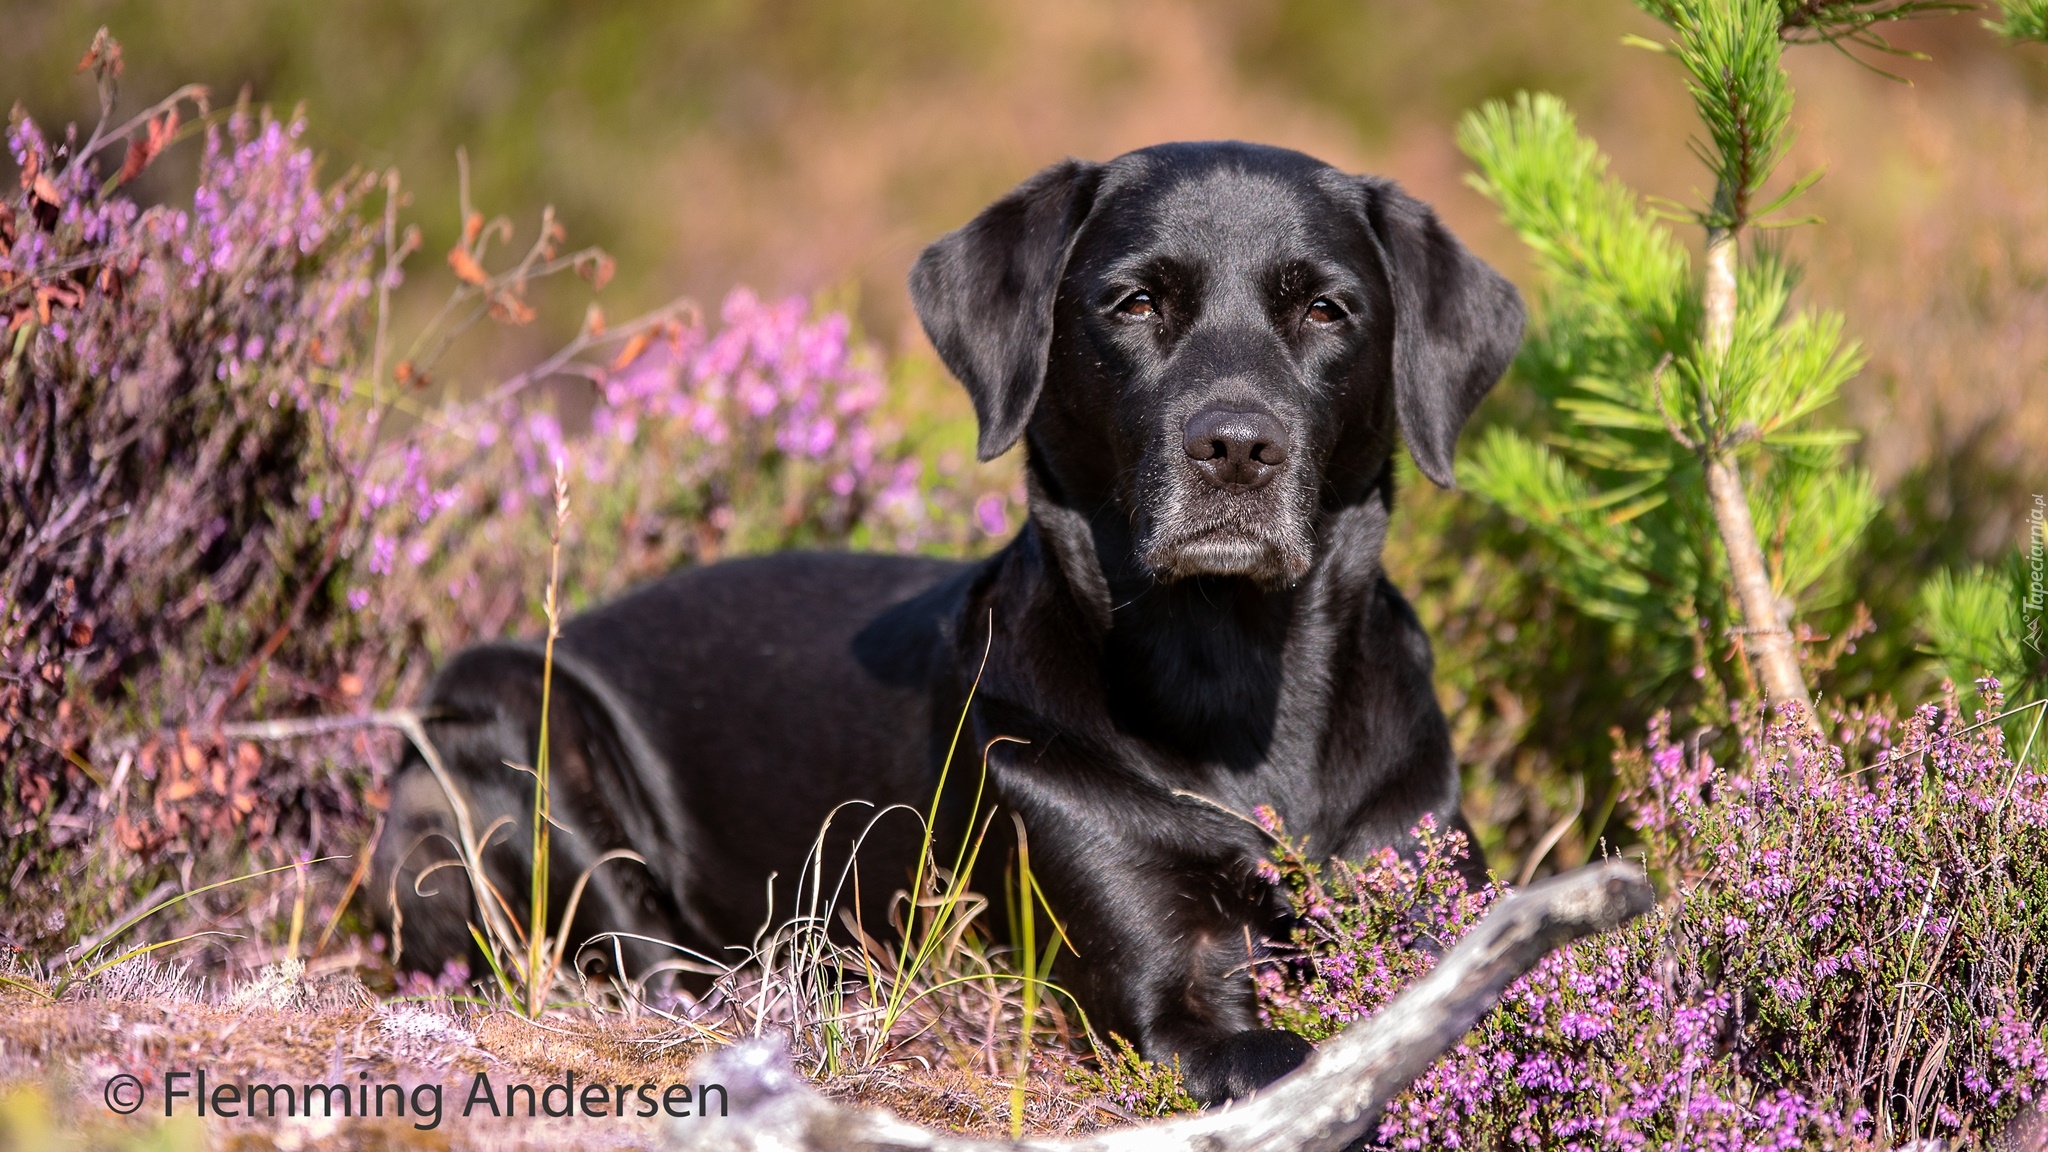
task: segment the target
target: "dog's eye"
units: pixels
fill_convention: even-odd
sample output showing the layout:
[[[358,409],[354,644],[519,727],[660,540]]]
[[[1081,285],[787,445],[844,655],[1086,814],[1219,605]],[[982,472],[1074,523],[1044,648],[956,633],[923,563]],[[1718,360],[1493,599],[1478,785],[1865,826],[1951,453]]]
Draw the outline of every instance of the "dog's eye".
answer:
[[[1306,314],[1309,320],[1322,324],[1334,323],[1344,318],[1347,314],[1339,305],[1327,298],[1318,298],[1310,304]]]
[[[1138,317],[1149,316],[1155,312],[1156,304],[1154,297],[1148,292],[1140,291],[1131,294],[1118,304],[1117,310],[1120,314]]]

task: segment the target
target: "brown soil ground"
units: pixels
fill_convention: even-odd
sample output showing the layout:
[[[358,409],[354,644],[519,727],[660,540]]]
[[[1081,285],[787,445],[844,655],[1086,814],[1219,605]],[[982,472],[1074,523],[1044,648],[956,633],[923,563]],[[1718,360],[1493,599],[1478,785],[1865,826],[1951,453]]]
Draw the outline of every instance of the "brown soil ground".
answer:
[[[28,1152],[97,1150],[380,1149],[660,1148],[660,1118],[527,1117],[522,1094],[517,1117],[493,1118],[481,1101],[462,1114],[481,1073],[499,1102],[511,1083],[533,1085],[536,1095],[571,1078],[580,1097],[591,1084],[606,1084],[604,1111],[614,1113],[620,1085],[653,1085],[652,1100],[673,1084],[694,1087],[689,1065],[708,1045],[664,1019],[562,1011],[532,1022],[509,1012],[440,1000],[378,1001],[346,970],[313,975],[297,982],[262,978],[225,993],[202,993],[163,976],[162,970],[110,975],[56,999],[0,986],[0,1149]],[[993,1137],[1008,1131],[1010,1082],[935,1048],[866,1071],[819,1078],[828,1094],[887,1107],[925,1124]],[[427,1109],[398,1116],[395,1093],[383,1093],[384,1115],[355,1116],[199,1117],[193,1100],[180,1097],[166,1120],[163,1093],[168,1074],[204,1069],[210,1091],[252,1084],[395,1084]],[[1079,1132],[1121,1121],[1127,1114],[1066,1084],[1066,1054],[1049,1052],[1035,1062],[1026,1107],[1027,1125],[1035,1132]],[[106,1098],[135,1099],[114,1081],[125,1075],[140,1079],[145,1095],[131,1117],[117,1114]],[[630,1086],[623,1096],[628,1113],[650,1109]],[[437,1124],[430,1085],[439,1087]]]

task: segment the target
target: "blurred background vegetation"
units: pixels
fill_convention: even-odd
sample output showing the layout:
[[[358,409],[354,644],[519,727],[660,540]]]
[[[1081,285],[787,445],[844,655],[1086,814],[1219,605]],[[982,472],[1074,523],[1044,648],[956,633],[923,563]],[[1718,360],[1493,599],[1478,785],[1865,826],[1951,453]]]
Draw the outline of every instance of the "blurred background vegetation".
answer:
[[[576,244],[600,243],[620,258],[606,310],[622,316],[681,292],[711,304],[740,282],[766,293],[808,292],[846,308],[891,357],[896,405],[933,429],[932,451],[965,451],[972,414],[932,359],[910,313],[902,277],[919,248],[1038,167],[1067,154],[1101,158],[1162,139],[1241,137],[1301,148],[1348,169],[1387,173],[1436,205],[1467,241],[1533,292],[1529,261],[1491,207],[1466,185],[1452,125],[1479,100],[1534,88],[1562,94],[1631,186],[1690,204],[1712,180],[1685,146],[1694,114],[1671,61],[1619,43],[1657,26],[1624,0],[1162,0],[1140,5],[962,0],[629,0],[602,6],[547,0],[0,0],[0,77],[40,122],[92,121],[93,89],[71,66],[101,24],[126,44],[131,108],[190,79],[306,114],[328,174],[395,165],[403,171],[429,255],[457,241],[455,148],[468,149],[479,207],[531,222],[539,204],[554,204]],[[1922,699],[1940,680],[1913,626],[1918,586],[1935,569],[1997,559],[2019,541],[2029,494],[2048,489],[2048,49],[2005,47],[1968,16],[1900,26],[1893,41],[1930,59],[1877,58],[1907,84],[1824,46],[1790,53],[1797,138],[1785,172],[1827,171],[1801,207],[1826,221],[1783,234],[1811,303],[1841,310],[1871,361],[1845,391],[1838,419],[1863,433],[1856,451],[1886,500],[1852,580],[1876,627],[1816,683],[1824,697]],[[1467,496],[1436,494],[1410,473],[1388,564],[1430,624],[1469,782],[1468,811],[1509,875],[1549,827],[1570,819],[1552,859],[1570,864],[1593,851],[1611,803],[1610,732],[1641,732],[1635,669],[1602,623],[1575,614],[1545,580],[1544,557],[1513,524]],[[542,309],[543,323],[489,341],[474,369],[526,364],[571,334],[581,307]],[[1479,422],[1526,419],[1529,401],[1509,383],[1484,408]],[[189,166],[159,165],[141,194],[167,196]],[[415,316],[440,296],[429,285],[399,300]]]

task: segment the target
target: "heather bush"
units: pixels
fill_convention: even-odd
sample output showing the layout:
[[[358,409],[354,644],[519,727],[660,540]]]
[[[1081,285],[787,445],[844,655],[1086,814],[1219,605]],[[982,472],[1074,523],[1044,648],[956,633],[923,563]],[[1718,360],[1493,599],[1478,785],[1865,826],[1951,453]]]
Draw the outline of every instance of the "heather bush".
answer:
[[[1145,1060],[1131,1043],[1119,1035],[1111,1034],[1106,1048],[1097,1047],[1097,1068],[1076,1067],[1068,1075],[1069,1082],[1090,1095],[1122,1109],[1133,1118],[1156,1118],[1198,1109],[1200,1105],[1185,1091],[1177,1061],[1165,1064]]]
[[[182,94],[140,116],[132,134],[67,131],[54,142],[18,111],[7,131],[20,189],[0,210],[0,314],[8,331],[0,388],[0,756],[7,768],[0,782],[1,864],[12,878],[11,914],[34,906],[25,873],[62,875],[55,853],[106,824],[104,791],[176,769],[215,784],[198,826],[217,834],[285,810],[357,809],[354,791],[310,775],[257,779],[245,750],[189,743],[163,761],[107,754],[109,736],[218,717],[251,687],[253,665],[269,659],[279,677],[306,675],[337,660],[322,629],[338,607],[317,593],[340,559],[341,536],[299,511],[343,467],[350,444],[333,380],[346,366],[370,291],[370,237],[355,213],[366,188],[360,181],[321,182],[311,155],[296,142],[302,126],[240,108],[209,116],[202,96]],[[203,148],[190,205],[141,207],[120,191],[168,142],[200,126]],[[97,150],[128,143],[116,172],[100,171]],[[159,815],[166,843],[193,831]],[[168,779],[158,799],[185,800]]]
[[[689,312],[631,339],[594,382],[578,431],[557,405],[517,395],[437,412],[417,433],[381,456],[371,474],[367,507],[374,526],[348,602],[371,616],[435,607],[421,622],[435,649],[525,623],[534,598],[533,559],[547,548],[552,462],[561,458],[581,499],[564,541],[564,596],[570,604],[589,602],[676,567],[738,554],[804,546],[969,550],[1003,538],[1016,518],[1022,494],[926,462],[883,411],[887,382],[879,352],[855,339],[844,313],[817,315],[801,296],[766,302],[742,287],[727,295],[714,327]]]
[[[20,190],[0,207],[0,492],[0,867],[11,880],[0,937],[24,945],[75,938],[123,890],[163,875],[356,851],[369,831],[389,750],[360,731],[280,744],[235,738],[236,722],[401,704],[449,646],[537,627],[554,463],[562,461],[582,496],[565,548],[564,590],[573,605],[674,567],[729,554],[800,545],[979,550],[1017,523],[1022,495],[1009,480],[923,448],[889,415],[886,365],[840,313],[734,290],[713,322],[683,301],[611,327],[594,303],[574,341],[509,380],[439,380],[448,350],[479,322],[517,329],[535,320],[530,285],[572,271],[601,288],[612,262],[595,248],[567,253],[550,211],[521,258],[493,261],[490,246],[513,238],[513,224],[464,209],[446,306],[408,342],[388,330],[418,232],[400,227],[396,172],[323,179],[300,122],[241,105],[223,114],[190,88],[117,125],[119,46],[102,35],[87,58],[100,82],[102,122],[83,138],[75,126],[53,140],[17,109],[7,135]],[[190,203],[138,204],[131,181],[178,141],[203,140]]]
[[[1263,807],[1253,813],[1260,827],[1276,839],[1275,857],[1260,866],[1262,878],[1285,889],[1298,920],[1292,943],[1310,962],[1292,971],[1270,966],[1257,973],[1271,1023],[1319,1040],[1381,1009],[1469,929],[1499,894],[1494,886],[1471,891],[1458,866],[1470,853],[1462,832],[1438,828],[1432,815],[1412,830],[1416,847],[1408,856],[1387,847],[1365,861],[1315,860],[1304,843],[1290,841],[1276,813]]]
[[[1758,728],[1733,768],[1718,764],[1699,738],[1675,739],[1661,716],[1642,745],[1617,757],[1632,823],[1669,895],[1658,912],[1618,932],[1556,953],[1510,990],[1497,1010],[1383,1116],[1378,1138],[1394,1147],[1758,1148],[1886,1146],[1928,1136],[1981,1147],[2048,1086],[2048,989],[2038,959],[2048,939],[2048,776],[2009,755],[2000,725],[1962,715],[1953,697],[1899,720],[1868,711],[1835,715],[1831,740],[1790,722]],[[1499,890],[1468,891],[1456,867],[1462,838],[1418,827],[1419,852],[1409,860],[1387,853],[1361,864],[1316,863],[1278,829],[1274,876],[1292,892],[1299,960],[1260,973],[1263,1002],[1271,1020],[1319,1037],[1378,1009],[1465,932]]]

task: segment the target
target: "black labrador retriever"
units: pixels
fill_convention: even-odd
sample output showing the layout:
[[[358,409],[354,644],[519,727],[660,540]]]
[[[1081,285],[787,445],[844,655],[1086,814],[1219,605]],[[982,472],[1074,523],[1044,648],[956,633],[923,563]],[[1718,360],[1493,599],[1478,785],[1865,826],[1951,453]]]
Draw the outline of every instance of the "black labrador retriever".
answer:
[[[1237,814],[1267,804],[1321,853],[1352,858],[1403,841],[1422,815],[1457,824],[1459,784],[1423,629],[1378,563],[1392,505],[1396,428],[1423,474],[1448,486],[1459,429],[1517,351],[1524,314],[1515,288],[1462,247],[1428,208],[1385,180],[1347,175],[1297,152],[1233,142],[1153,146],[1101,164],[1069,160],[1040,172],[921,254],[909,290],[932,344],[973,397],[983,460],[1025,440],[1031,520],[1003,550],[976,564],[856,554],[784,554],[681,571],[567,623],[560,642],[552,722],[557,896],[604,850],[635,848],[648,864],[597,869],[571,937],[622,929],[710,950],[754,937],[770,890],[782,916],[824,818],[843,801],[926,805],[970,685],[981,671],[955,765],[966,774],[987,754],[989,794],[1027,830],[1035,872],[1077,951],[1061,972],[1098,1029],[1130,1037],[1148,1058],[1181,1060],[1190,1093],[1210,1103],[1252,1092],[1305,1059],[1306,1040],[1258,1026],[1248,962],[1283,925],[1284,905],[1255,874],[1268,843]],[[440,672],[427,697],[431,738],[483,825],[502,814],[524,823],[531,783],[504,765],[532,759],[540,701],[538,649],[500,643],[463,651]],[[405,964],[430,969],[471,951],[467,886],[448,870],[415,887],[418,871],[447,856],[448,806],[417,756],[398,772],[376,870],[380,911],[399,922]],[[870,908],[908,879],[915,823],[884,820],[858,857]],[[491,849],[505,893],[525,891],[525,835]],[[952,802],[954,835],[977,815]]]

